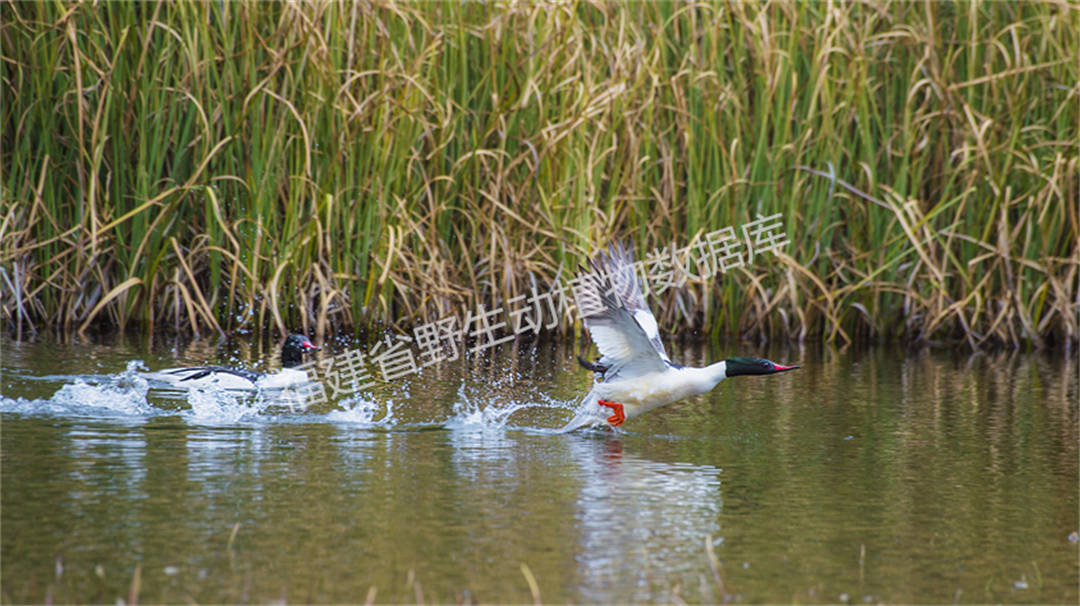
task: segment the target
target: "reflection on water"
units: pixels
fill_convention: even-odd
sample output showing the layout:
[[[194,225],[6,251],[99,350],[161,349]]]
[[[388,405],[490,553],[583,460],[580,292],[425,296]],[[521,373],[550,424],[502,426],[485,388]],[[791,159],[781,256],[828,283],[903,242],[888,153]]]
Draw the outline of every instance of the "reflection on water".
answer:
[[[575,509],[579,531],[577,560],[582,578],[579,597],[585,601],[605,602],[616,596],[623,600],[644,601],[665,596],[666,591],[682,583],[693,582],[696,586],[701,568],[705,539],[717,533],[722,504],[720,470],[710,465],[673,464],[656,462],[625,454],[620,440],[576,441],[570,445],[571,454],[580,466],[578,476],[582,482]],[[715,599],[707,591],[704,597]]]
[[[545,602],[735,601],[804,602],[1077,602],[1078,546],[1068,536],[1078,529],[1076,361],[1031,353],[955,357],[947,352],[730,349],[803,364],[803,370],[783,377],[736,377],[708,396],[633,419],[619,435],[597,430],[562,436],[549,431],[565,422],[590,380],[562,347],[511,348],[319,409],[295,412],[262,398],[232,394],[159,394],[139,382],[135,358],[151,369],[205,361],[213,352],[189,359],[177,348],[148,351],[128,345],[4,344],[0,516],[0,598],[8,602],[129,600],[137,568],[143,602],[327,601],[532,602],[525,565]],[[676,348],[673,357],[694,365],[735,352]],[[267,355],[255,346],[236,350],[242,360]],[[710,537],[717,562],[714,570],[705,547]]]

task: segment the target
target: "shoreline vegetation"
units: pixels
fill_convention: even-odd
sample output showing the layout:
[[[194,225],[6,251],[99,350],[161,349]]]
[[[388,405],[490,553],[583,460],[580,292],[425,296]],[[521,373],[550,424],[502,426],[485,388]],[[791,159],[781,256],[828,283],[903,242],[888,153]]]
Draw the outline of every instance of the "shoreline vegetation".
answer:
[[[210,332],[302,330],[313,335],[394,327],[403,330],[551,287],[611,241],[633,242],[639,259],[656,248],[689,246],[715,230],[779,213],[789,245],[743,266],[649,298],[666,332],[844,343],[876,340],[1038,348],[1075,346],[1080,332],[1080,39],[1080,10],[1066,2],[541,3],[537,4],[348,2],[50,3],[0,3],[0,159],[0,314],[13,336],[46,329]]]

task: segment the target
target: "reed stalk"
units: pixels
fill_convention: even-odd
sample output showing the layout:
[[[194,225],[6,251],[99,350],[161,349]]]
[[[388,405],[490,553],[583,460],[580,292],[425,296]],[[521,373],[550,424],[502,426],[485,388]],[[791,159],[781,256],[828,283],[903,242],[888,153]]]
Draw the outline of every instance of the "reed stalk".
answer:
[[[791,244],[742,268],[666,291],[652,300],[662,326],[700,334],[851,342],[875,339],[1045,346],[1077,342],[1080,293],[1078,174],[1079,10],[1065,2],[473,3],[326,2],[74,3],[0,3],[0,159],[0,312],[14,334],[46,328],[192,331],[303,330],[316,334],[390,326],[401,329],[505,301],[563,278],[609,240],[632,240],[641,256],[669,245],[687,246],[713,231],[779,213]]]

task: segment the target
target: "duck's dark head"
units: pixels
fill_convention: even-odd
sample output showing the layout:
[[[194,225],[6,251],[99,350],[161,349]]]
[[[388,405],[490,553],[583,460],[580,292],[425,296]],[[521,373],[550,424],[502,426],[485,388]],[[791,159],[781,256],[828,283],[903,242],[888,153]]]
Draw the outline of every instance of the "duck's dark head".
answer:
[[[738,357],[725,359],[725,375],[728,377],[742,375],[763,375],[772,374],[801,368],[797,365],[789,366],[778,365],[768,359],[746,357]]]
[[[282,366],[288,368],[294,367],[301,364],[304,354],[310,353],[321,349],[312,343],[306,336],[299,334],[292,334],[286,340],[282,347],[281,356]]]

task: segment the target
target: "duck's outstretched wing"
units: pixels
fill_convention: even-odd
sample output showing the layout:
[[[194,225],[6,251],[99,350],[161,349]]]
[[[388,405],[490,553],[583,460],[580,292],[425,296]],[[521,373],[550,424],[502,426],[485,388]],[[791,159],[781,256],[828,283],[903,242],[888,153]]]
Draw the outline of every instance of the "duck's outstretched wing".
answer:
[[[656,321],[646,304],[634,271],[632,255],[625,247],[614,243],[606,253],[602,251],[591,263],[592,268],[579,275],[574,288],[575,300],[586,327],[602,356],[597,365],[606,367],[605,379],[609,380],[620,374],[627,378],[667,370],[668,357],[660,340]]]
[[[620,241],[610,245],[608,253],[601,252],[592,262],[593,272],[610,275],[610,287],[619,302],[628,309],[649,338],[652,345],[664,360],[669,360],[660,336],[656,319],[647,304],[634,267],[635,263],[632,248],[624,246]]]

